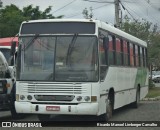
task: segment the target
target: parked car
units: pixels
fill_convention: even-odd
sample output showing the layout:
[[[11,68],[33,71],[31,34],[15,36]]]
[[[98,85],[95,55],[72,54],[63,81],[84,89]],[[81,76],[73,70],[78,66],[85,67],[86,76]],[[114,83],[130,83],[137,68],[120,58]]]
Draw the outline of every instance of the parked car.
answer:
[[[152,81],[156,82],[154,83],[160,82],[160,71],[155,71],[153,75],[152,73]]]
[[[151,76],[151,73],[149,73],[149,79],[151,79],[151,77],[153,78],[153,76],[155,76],[156,71],[152,71],[152,76]]]

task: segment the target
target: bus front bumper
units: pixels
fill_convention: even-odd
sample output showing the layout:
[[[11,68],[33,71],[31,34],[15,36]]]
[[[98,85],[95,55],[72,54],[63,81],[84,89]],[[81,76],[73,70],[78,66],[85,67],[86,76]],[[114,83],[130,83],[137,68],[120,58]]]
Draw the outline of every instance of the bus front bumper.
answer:
[[[60,105],[44,104],[33,104],[29,102],[19,102],[15,101],[15,106],[17,114],[18,113],[26,113],[43,114],[58,114],[75,115],[97,115],[98,113],[98,103],[81,103],[77,105]]]

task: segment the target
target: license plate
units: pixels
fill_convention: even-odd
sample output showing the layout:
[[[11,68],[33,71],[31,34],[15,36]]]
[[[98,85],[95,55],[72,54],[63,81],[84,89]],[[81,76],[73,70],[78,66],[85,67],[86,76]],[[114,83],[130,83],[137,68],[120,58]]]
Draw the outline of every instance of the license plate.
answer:
[[[60,111],[60,106],[46,106],[46,111]]]

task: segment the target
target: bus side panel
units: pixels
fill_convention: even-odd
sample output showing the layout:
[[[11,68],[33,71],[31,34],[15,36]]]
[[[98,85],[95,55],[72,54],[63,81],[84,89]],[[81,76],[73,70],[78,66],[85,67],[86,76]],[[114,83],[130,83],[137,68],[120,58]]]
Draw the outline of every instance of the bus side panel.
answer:
[[[140,99],[144,98],[147,94],[148,92],[148,77],[149,73],[147,68],[143,68],[142,67],[138,68],[135,84],[135,87],[138,87],[140,84]]]
[[[117,92],[115,95],[115,102],[114,109],[117,109],[123,106],[131,103],[135,101],[136,95],[136,89],[132,89],[130,90],[129,90],[121,92]]]
[[[142,92],[140,96],[140,99],[142,99],[148,94],[149,84],[149,73],[148,69],[146,69],[147,73],[146,78],[145,76],[146,80],[145,83],[145,87],[141,88],[141,92]]]
[[[115,92],[115,98],[114,109],[116,109],[132,102],[135,101],[136,97],[136,90],[135,83],[137,72],[137,68],[121,67],[115,67],[113,66],[108,68],[108,71],[105,79],[104,82],[101,82],[100,93],[101,95],[104,91],[108,90],[109,93],[110,88],[113,88]]]

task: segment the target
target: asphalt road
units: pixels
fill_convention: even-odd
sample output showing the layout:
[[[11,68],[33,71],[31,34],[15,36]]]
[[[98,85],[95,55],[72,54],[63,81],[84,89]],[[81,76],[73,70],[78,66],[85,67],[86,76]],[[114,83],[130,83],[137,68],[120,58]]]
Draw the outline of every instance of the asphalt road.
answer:
[[[139,108],[137,109],[130,108],[130,106],[126,106],[116,110],[113,116],[110,120],[111,121],[160,121],[160,101],[141,101],[139,105]],[[52,119],[54,125],[52,126],[54,127],[46,127],[42,129],[46,130],[51,129],[57,130],[61,129],[88,129],[86,130],[91,129],[106,129],[106,127],[95,127],[95,122],[94,124],[94,125],[89,123],[90,124],[87,124],[85,123],[90,121],[94,122],[98,119],[92,116],[69,116],[71,117],[65,116],[54,116]],[[8,110],[8,114],[7,116],[7,111],[1,111],[0,114],[0,120],[11,121],[16,121],[12,119],[10,115],[10,113]],[[20,120],[16,120],[19,121],[38,121],[38,119],[36,115],[27,115],[24,119]],[[126,127],[107,127],[107,130],[110,129],[117,129],[121,130],[126,129],[128,128]],[[157,130],[160,128],[152,127],[140,127],[139,129],[145,130],[152,129],[150,130],[157,129]],[[74,121],[83,121],[85,124],[83,125]],[[61,123],[56,125],[55,125],[55,121],[59,121]],[[128,129],[135,129],[135,127],[129,127]],[[66,126],[66,122],[68,123],[67,124],[67,126]],[[38,130],[38,128],[33,128],[36,129]],[[71,121],[69,122],[67,122],[67,121]]]

